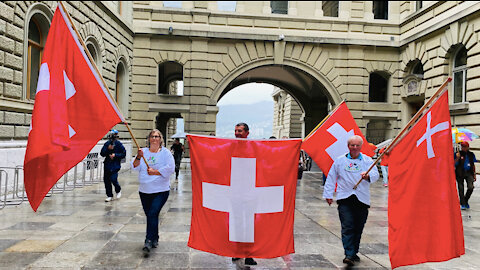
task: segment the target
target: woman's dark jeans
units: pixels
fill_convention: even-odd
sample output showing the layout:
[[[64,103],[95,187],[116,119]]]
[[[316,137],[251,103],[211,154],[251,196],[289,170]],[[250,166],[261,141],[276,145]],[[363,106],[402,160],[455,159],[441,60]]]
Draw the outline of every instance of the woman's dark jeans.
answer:
[[[164,192],[154,193],[150,194],[139,192],[141,201],[147,219],[146,238],[147,240],[151,240],[153,242],[158,242],[159,237],[158,234],[158,227],[159,221],[158,223],[159,214],[162,208],[166,202],[169,195],[169,190]]]

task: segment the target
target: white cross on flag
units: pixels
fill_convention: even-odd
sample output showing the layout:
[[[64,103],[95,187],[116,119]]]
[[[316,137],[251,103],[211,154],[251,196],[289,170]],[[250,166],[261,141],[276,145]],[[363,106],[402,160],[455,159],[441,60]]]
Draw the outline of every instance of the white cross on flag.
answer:
[[[345,102],[342,102],[337,108],[323,123],[320,127],[313,132],[310,136],[306,137],[301,147],[307,152],[321,169],[324,174],[327,175],[334,161],[340,156],[348,152],[347,141],[352,135],[360,135],[363,139],[363,146],[361,152],[369,156],[373,156],[376,148],[374,145],[370,145],[365,138],[357,125],[348,108]]]
[[[429,110],[390,151],[389,162],[389,195],[388,199],[389,243],[389,251],[392,268],[419,263],[445,261],[459,256],[465,253],[462,221],[454,171],[454,159],[448,102],[448,93],[446,90],[434,103]]]
[[[235,257],[246,257],[271,258],[286,255],[294,252],[293,229],[296,183],[301,140],[262,140],[228,139],[188,135],[191,156],[192,176],[193,204],[190,236],[188,245],[193,248],[224,256]]]
[[[59,5],[54,15],[47,39],[42,60],[36,94],[31,126],[29,135],[24,164],[24,177],[25,189],[32,208],[36,211],[45,196],[62,175],[82,160],[102,137],[116,124],[124,120],[113,101],[108,94],[83,49],[61,5]]]

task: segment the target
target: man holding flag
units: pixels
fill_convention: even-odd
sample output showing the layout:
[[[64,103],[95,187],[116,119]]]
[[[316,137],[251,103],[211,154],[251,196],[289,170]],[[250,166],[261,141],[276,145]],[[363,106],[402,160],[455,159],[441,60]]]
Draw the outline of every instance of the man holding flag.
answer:
[[[367,170],[373,162],[371,158],[361,152],[363,141],[362,137],[355,135],[349,138],[347,142],[349,153],[341,156],[335,160],[329,171],[323,194],[323,197],[330,206],[333,201],[333,193],[337,184],[337,199],[338,209],[342,230],[341,228],[342,239],[345,255],[343,262],[349,266],[353,266],[355,261],[359,261],[360,259],[357,254],[359,250],[359,246],[362,232],[368,216],[368,210],[370,203],[370,183],[377,181],[380,176],[376,167],[367,174]],[[364,179],[357,189],[353,189],[359,179]]]

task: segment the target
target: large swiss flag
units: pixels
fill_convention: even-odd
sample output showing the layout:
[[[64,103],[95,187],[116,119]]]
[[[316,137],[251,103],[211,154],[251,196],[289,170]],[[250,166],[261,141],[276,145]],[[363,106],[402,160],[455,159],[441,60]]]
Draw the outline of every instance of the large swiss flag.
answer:
[[[193,203],[190,236],[188,244],[192,248],[224,256],[235,257],[243,257],[272,258],[294,253],[293,231],[297,174],[301,140],[263,140],[229,139],[201,136],[188,135],[191,156]]]
[[[72,27],[63,8],[59,5],[54,15],[47,39],[41,65],[31,125],[24,163],[24,181],[28,199],[34,212],[50,189],[62,175],[82,160],[102,137],[117,123],[124,121],[114,102],[110,97],[84,51],[75,32]]]
[[[309,136],[305,138],[302,144],[302,148],[307,152],[321,169],[324,174],[327,175],[334,161],[340,156],[348,152],[347,141],[352,135],[358,135],[362,137],[363,141],[361,152],[371,157],[374,155],[374,151],[376,147],[369,144],[358,127],[344,100],[320,126]]]
[[[410,130],[408,134],[390,151],[389,164],[389,183],[388,214],[389,230],[388,234],[390,259],[392,268],[419,263],[445,261],[459,256],[465,253],[462,221],[454,171],[454,162],[450,119],[448,103],[448,92],[445,92],[424,115]]]

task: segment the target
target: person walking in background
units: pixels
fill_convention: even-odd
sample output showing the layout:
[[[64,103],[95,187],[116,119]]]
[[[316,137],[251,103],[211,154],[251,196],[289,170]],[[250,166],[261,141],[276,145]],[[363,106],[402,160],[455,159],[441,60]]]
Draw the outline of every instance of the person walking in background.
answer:
[[[139,172],[138,181],[139,179],[139,193],[142,205],[147,219],[146,230],[146,237],[143,249],[145,256],[148,256],[151,249],[157,247],[159,238],[158,231],[158,219],[160,211],[168,199],[170,188],[170,177],[173,173],[175,169],[174,159],[170,151],[163,147],[163,136],[159,130],[154,129],[149,133],[148,140],[148,148],[139,149],[136,157],[132,162],[132,169]],[[148,167],[144,160],[143,156],[148,164]]]
[[[463,210],[471,208],[468,202],[473,192],[474,187],[474,183],[476,180],[476,173],[475,164],[474,164],[477,160],[473,152],[469,151],[469,142],[460,142],[461,150],[455,154],[455,172],[457,183],[458,189],[461,208]],[[464,181],[468,182],[467,183],[467,190],[464,194]]]
[[[118,181],[118,172],[121,167],[121,161],[126,155],[126,151],[122,143],[118,139],[118,130],[112,129],[109,133],[108,137],[108,141],[104,144],[100,152],[100,156],[105,157],[104,164],[104,181],[107,198],[104,201],[109,202],[113,200],[112,183],[115,188],[116,196],[117,200],[121,198],[121,187]]]
[[[379,174],[375,165],[368,175],[365,171],[373,164],[373,160],[369,156],[365,155],[360,152],[363,144],[363,138],[357,135],[348,138],[348,145],[349,153],[341,156],[334,161],[328,174],[326,183],[324,189],[323,197],[330,206],[333,202],[333,196],[336,184],[337,186],[337,199],[339,218],[340,216],[342,241],[345,255],[343,262],[349,266],[353,266],[355,261],[360,261],[358,254],[360,241],[364,226],[368,216],[368,209],[370,206],[370,184],[378,180]],[[355,190],[354,187],[359,179],[364,179]]]
[[[174,142],[171,147],[172,152],[173,150],[173,155],[175,163],[175,172],[176,176],[175,178],[177,181],[179,174],[180,166],[182,157],[185,150],[183,144],[181,143],[180,142],[179,138],[175,138]]]
[[[381,171],[382,171],[383,185],[386,187],[388,187],[388,163],[389,153],[387,153],[383,155],[383,156],[380,163]],[[386,147],[384,147],[378,152],[381,154],[385,151]]]

